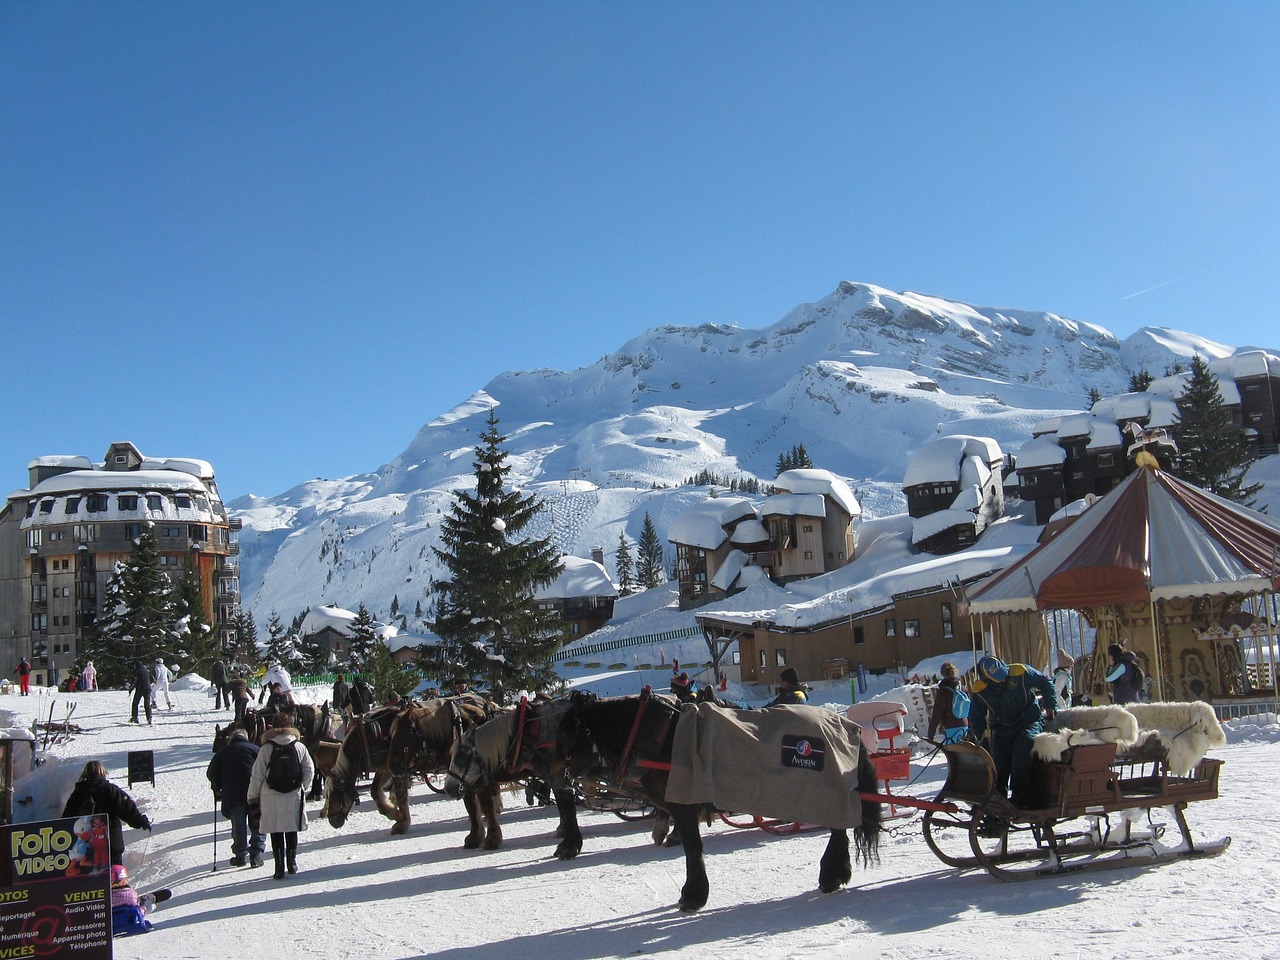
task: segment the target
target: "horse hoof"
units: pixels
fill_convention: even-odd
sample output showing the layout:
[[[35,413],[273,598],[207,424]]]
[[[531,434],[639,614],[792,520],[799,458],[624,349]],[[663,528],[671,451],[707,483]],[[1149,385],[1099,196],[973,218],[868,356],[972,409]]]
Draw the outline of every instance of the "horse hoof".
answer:
[[[393,836],[406,834],[409,826],[406,824],[397,823],[392,827],[390,832]]]
[[[580,848],[572,847],[567,847],[561,846],[556,849],[555,853],[555,857],[560,860],[568,860],[576,858],[580,851]]]
[[[681,899],[677,905],[680,912],[691,913],[699,911],[705,905],[705,901],[700,903]]]
[[[498,850],[501,846],[501,838],[487,838],[481,847],[485,850]]]
[[[478,849],[480,845],[480,841],[469,836],[464,841],[464,849],[471,850]]]

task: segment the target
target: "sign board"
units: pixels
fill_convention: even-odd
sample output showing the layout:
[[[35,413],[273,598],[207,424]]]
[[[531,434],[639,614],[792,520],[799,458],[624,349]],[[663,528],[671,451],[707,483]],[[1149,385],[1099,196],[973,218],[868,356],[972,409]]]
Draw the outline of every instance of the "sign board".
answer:
[[[149,781],[153,786],[155,785],[154,764],[154,752],[150,750],[144,751],[132,751],[127,754],[128,783],[131,787],[135,782]]]
[[[112,927],[110,903],[110,862],[108,818],[104,813],[87,816],[0,826],[0,956],[53,958],[57,960],[112,960]]]

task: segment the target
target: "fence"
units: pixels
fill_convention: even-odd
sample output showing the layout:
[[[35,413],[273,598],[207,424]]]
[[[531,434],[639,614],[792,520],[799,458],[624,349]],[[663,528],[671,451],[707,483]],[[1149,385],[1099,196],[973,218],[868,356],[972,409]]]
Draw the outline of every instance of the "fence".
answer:
[[[571,650],[563,650],[554,655],[554,662],[561,662],[572,659],[576,660],[610,651],[657,643],[662,643],[702,635],[702,628],[692,627],[589,645],[575,647]]]

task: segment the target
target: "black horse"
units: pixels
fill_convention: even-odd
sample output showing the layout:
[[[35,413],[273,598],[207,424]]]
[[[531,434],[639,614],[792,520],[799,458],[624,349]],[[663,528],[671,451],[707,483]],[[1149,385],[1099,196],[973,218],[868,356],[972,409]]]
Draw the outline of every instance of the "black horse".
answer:
[[[324,778],[332,767],[339,743],[337,720],[326,701],[322,706],[311,704],[297,704],[292,707],[290,725],[298,729],[301,741],[311,755],[316,772],[307,798],[316,801],[323,796]],[[238,727],[244,729],[254,743],[261,743],[264,734],[270,729],[277,713],[247,707],[240,720],[226,727],[216,726],[213,747],[214,754],[226,743],[232,730]]]
[[[609,778],[614,784],[645,797],[654,805],[668,811],[678,831],[685,856],[686,877],[678,904],[680,911],[693,912],[705,906],[709,891],[699,821],[710,808],[666,800],[677,721],[695,719],[683,714],[668,700],[647,695],[602,699],[577,693],[571,696],[572,707],[563,715],[557,735],[557,752],[569,777]],[[822,892],[833,892],[848,883],[852,876],[848,829],[831,829],[829,841],[820,861],[819,887]],[[868,864],[876,859],[881,822],[880,803],[863,799],[861,806],[861,822],[853,829],[858,858]],[[848,746],[858,754],[857,781],[859,792],[876,793],[876,772],[859,738],[854,737]]]

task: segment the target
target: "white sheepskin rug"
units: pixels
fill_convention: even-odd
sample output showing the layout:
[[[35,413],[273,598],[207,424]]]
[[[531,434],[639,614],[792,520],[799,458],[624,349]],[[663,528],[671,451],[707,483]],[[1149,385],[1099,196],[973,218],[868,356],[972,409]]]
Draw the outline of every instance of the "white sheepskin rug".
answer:
[[[1116,743],[1118,755],[1129,754],[1164,758],[1170,772],[1176,775],[1188,774],[1211,749],[1227,745],[1225,735],[1210,704],[1202,702],[1174,703],[1143,703],[1073,708],[1059,712],[1047,730],[1035,737],[1032,755],[1046,762],[1059,761],[1072,746],[1103,743]]]

